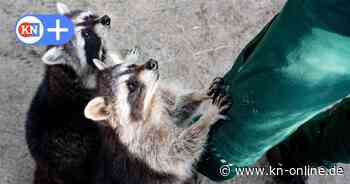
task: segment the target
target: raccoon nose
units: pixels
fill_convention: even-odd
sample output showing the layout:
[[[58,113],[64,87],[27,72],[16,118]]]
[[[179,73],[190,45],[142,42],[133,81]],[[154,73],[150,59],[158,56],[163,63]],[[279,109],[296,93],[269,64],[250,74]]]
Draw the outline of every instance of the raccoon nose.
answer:
[[[158,62],[156,60],[152,59],[151,59],[145,63],[145,68],[148,70],[157,70],[158,68]]]
[[[111,21],[111,18],[107,15],[103,15],[105,16],[101,17],[100,21],[102,25],[104,25],[109,26]]]

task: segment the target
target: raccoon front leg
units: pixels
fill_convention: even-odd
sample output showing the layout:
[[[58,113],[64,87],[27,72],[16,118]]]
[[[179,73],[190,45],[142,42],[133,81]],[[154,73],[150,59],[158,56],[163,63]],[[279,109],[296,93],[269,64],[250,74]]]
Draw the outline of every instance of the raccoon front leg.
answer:
[[[188,126],[189,123],[190,125],[190,119],[195,112],[204,100],[206,100],[210,98],[207,94],[201,93],[188,93],[190,94],[183,95],[176,98],[175,104],[175,108],[172,113],[172,116],[176,118],[175,123],[177,124],[176,125],[184,127]]]
[[[215,124],[218,120],[226,118],[222,113],[229,109],[231,104],[228,97],[224,95],[220,94],[215,98],[214,98],[212,103],[205,114],[203,114],[199,120],[181,133],[179,137],[174,143],[171,148],[171,154],[178,158],[188,158],[186,159],[194,158],[198,158],[198,157],[202,151],[206,141],[211,125]]]
[[[216,98],[219,93],[224,92],[224,87],[223,79],[219,77],[218,77],[213,80],[206,94],[204,93],[192,93],[185,95],[177,97],[175,104],[175,109],[173,112],[173,117],[176,117],[176,121],[175,121],[177,125],[185,127],[191,122],[191,118],[195,111],[196,111],[203,101],[207,100],[211,97]]]

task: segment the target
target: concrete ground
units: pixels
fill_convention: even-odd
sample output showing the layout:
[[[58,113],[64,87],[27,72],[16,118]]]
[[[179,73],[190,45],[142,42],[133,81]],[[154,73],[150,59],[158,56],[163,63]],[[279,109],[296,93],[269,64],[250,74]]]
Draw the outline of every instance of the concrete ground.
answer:
[[[169,79],[177,78],[188,88],[199,89],[204,88],[215,76],[222,75],[229,69],[232,64],[233,60],[248,41],[254,37],[258,32],[280,9],[285,1],[281,0],[149,0],[90,0],[70,1],[63,1],[72,7],[87,8],[97,12],[109,14],[112,18],[113,40],[117,48],[130,48],[137,45],[141,48],[145,56],[152,56],[161,62],[162,74]],[[23,46],[15,42],[15,34],[12,30],[18,17],[24,14],[33,12],[38,13],[46,13],[55,11],[54,1],[34,0],[8,0],[0,2],[0,127],[0,184],[31,184],[34,164],[25,145],[24,132],[24,123],[25,115],[32,97],[42,77],[43,71],[43,65],[39,58],[43,52],[43,47]],[[343,165],[346,169],[345,176],[329,177],[314,177],[310,179],[310,183],[331,184],[331,183],[344,184],[350,181],[349,166]],[[270,177],[252,177],[242,176],[226,183],[270,184],[274,183]],[[266,165],[266,161],[262,159],[256,165]]]

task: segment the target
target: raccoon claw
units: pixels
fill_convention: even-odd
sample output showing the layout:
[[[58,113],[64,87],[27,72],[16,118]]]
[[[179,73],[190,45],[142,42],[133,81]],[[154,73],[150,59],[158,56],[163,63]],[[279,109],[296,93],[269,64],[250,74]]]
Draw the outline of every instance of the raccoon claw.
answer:
[[[219,94],[216,99],[213,99],[213,105],[217,106],[219,108],[219,112],[222,113],[226,113],[230,108],[232,104],[232,102],[231,97],[221,94]]]
[[[218,83],[223,84],[224,81],[222,77],[215,77],[212,82],[213,83]]]
[[[226,97],[226,86],[224,83],[224,82],[223,78],[219,77],[218,77],[213,80],[212,84],[209,89],[208,96],[210,96],[214,105],[223,106],[222,104],[226,104],[226,105],[230,106],[230,99],[227,95]],[[223,112],[227,110],[229,108],[225,106],[221,111]]]
[[[223,78],[219,77],[216,77],[212,82],[209,88],[208,92],[208,96],[212,96],[212,97],[216,98],[216,97],[220,91],[222,91],[224,87],[224,82]]]

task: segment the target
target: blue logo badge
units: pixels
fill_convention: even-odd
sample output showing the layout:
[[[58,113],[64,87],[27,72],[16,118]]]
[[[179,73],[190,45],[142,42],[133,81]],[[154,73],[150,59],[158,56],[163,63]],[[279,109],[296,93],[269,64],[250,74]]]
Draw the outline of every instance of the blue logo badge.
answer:
[[[46,45],[62,45],[66,43],[73,37],[74,33],[74,25],[70,19],[62,15],[27,15],[22,17],[17,21],[15,29],[16,35],[18,40],[23,43],[27,44]]]

